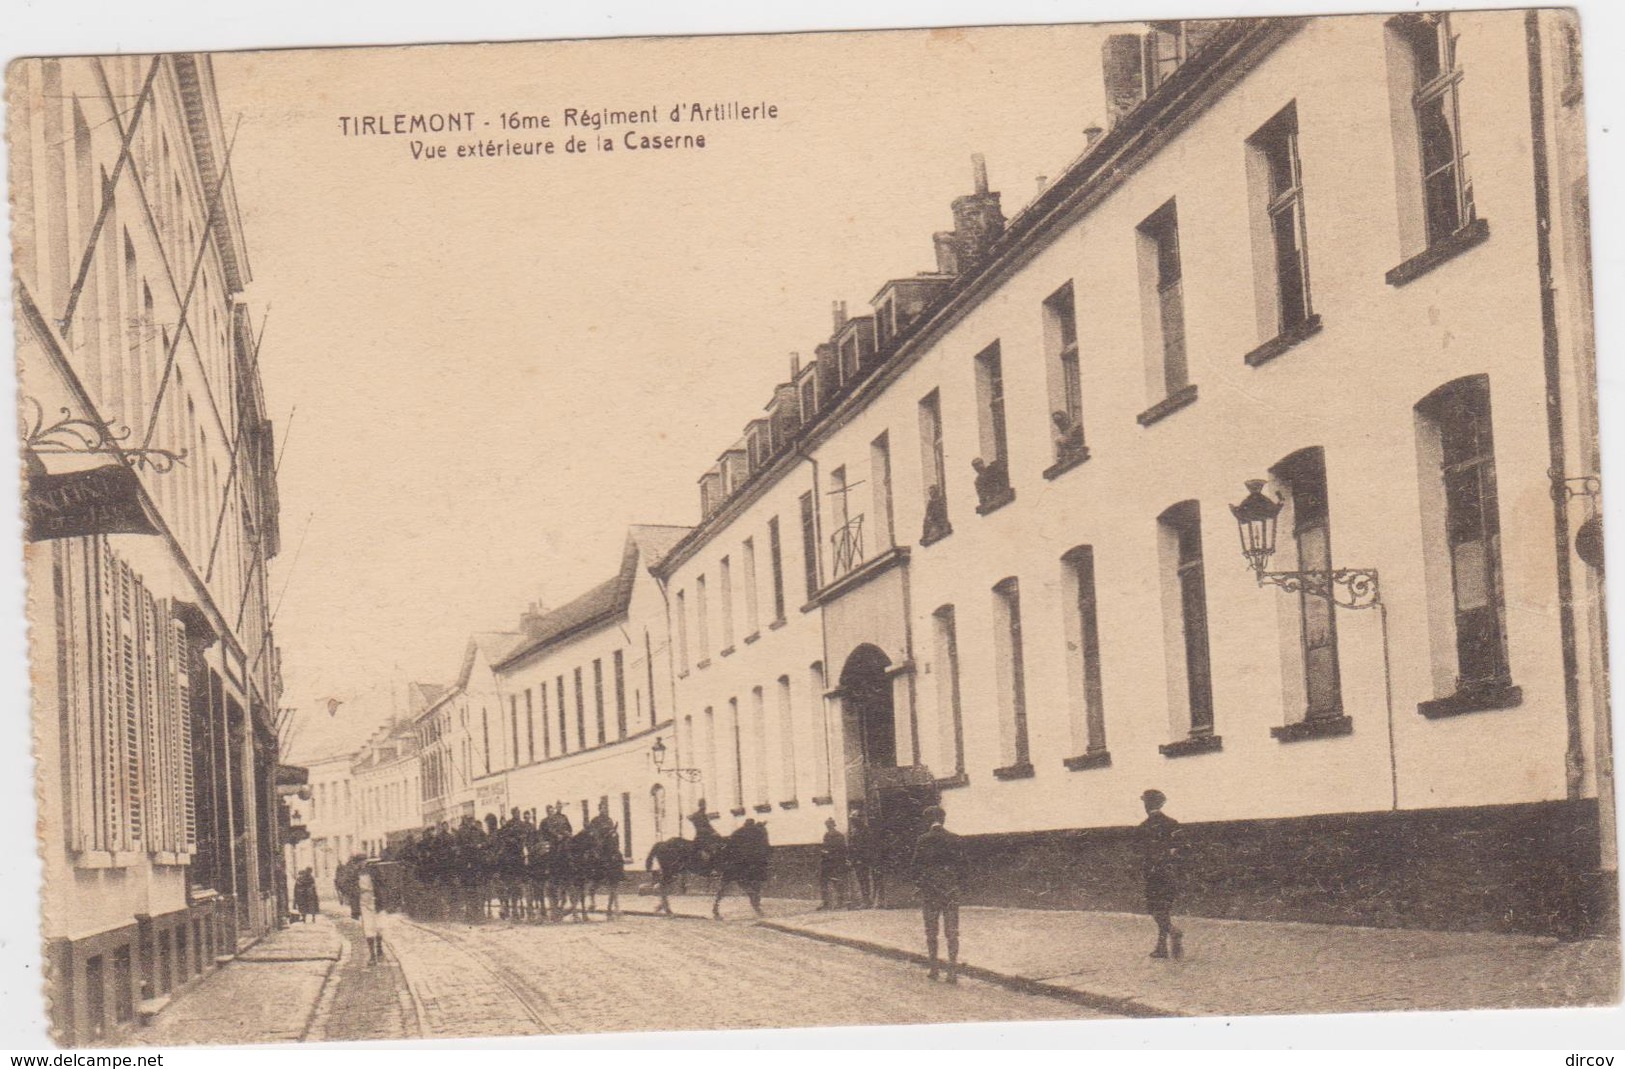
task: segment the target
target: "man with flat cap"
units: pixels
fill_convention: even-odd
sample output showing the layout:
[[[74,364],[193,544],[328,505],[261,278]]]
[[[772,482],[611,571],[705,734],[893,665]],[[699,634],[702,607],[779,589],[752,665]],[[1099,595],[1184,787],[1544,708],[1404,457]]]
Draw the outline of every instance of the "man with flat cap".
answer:
[[[1150,956],[1158,959],[1179,958],[1183,955],[1182,931],[1173,925],[1171,918],[1177,887],[1178,842],[1179,822],[1162,811],[1167,798],[1160,790],[1148,789],[1141,796],[1148,817],[1138,827],[1138,843],[1148,912],[1157,924],[1158,932],[1156,945]]]
[[[931,806],[924,810],[923,816],[930,826],[917,840],[912,859],[913,876],[920,894],[930,968],[929,978],[936,981],[939,976],[939,954],[938,931],[939,921],[947,946],[947,984],[957,984],[959,951],[959,910],[961,890],[965,879],[966,857],[961,837],[945,829],[946,814],[942,806]]]

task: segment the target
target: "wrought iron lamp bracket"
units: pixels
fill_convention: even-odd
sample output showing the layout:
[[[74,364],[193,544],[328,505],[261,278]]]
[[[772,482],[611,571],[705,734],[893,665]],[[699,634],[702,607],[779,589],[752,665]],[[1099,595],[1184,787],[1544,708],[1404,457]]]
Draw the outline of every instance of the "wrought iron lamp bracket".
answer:
[[[57,420],[47,426],[42,404],[34,398],[24,397],[22,403],[33,408],[32,419],[20,418],[20,433],[26,447],[36,455],[90,454],[104,453],[122,457],[132,468],[146,467],[158,474],[169,473],[177,463],[183,463],[187,455],[186,449],[176,451],[155,447],[122,447],[132,432],[127,426],[115,430],[109,425],[93,420],[73,417],[70,409],[63,407]]]
[[[1291,593],[1303,592],[1315,596],[1326,598],[1339,607],[1353,609],[1373,608],[1381,604],[1377,569],[1343,569],[1284,572],[1260,571],[1256,572],[1259,586],[1273,585]]]

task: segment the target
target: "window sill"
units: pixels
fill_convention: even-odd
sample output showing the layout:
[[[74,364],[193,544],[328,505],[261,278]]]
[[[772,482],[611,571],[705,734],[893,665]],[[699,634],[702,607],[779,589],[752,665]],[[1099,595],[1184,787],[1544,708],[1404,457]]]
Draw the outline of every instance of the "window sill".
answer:
[[[1165,757],[1174,758],[1222,751],[1222,737],[1214,734],[1193,735],[1181,740],[1159,746],[1159,752]]]
[[[754,805],[753,809],[755,813],[768,813],[772,811],[773,807],[772,803],[762,803]]]
[[[747,811],[745,807],[741,806],[730,808],[730,814],[735,817],[741,817],[745,815]]]
[[[795,799],[785,800],[778,803],[780,809],[787,810],[791,810],[799,808],[799,801]]]
[[[1019,762],[1006,767],[994,769],[993,774],[996,779],[1008,781],[1035,777],[1035,767],[1029,762]]]
[[[952,525],[944,524],[941,529],[923,533],[918,543],[922,547],[929,546],[941,541],[953,533]]]
[[[735,647],[732,645],[727,645],[719,651],[719,657],[727,657],[732,655],[735,651]]]
[[[968,786],[970,782],[967,772],[959,771],[952,775],[934,780],[934,785],[940,790],[956,789]]]
[[[1457,230],[1447,238],[1442,239],[1388,271],[1385,277],[1388,284],[1396,287],[1403,286],[1487,240],[1489,233],[1487,219],[1476,219]]]
[[[975,511],[979,515],[985,516],[1001,508],[1015,500],[1016,495],[1013,487],[1007,486],[992,494],[978,505]]]
[[[1320,332],[1323,324],[1319,314],[1312,314],[1301,323],[1259,346],[1245,355],[1244,361],[1248,366],[1257,367],[1275,359],[1300,343]]]
[[[834,804],[834,800],[832,796],[817,796],[811,800],[813,805],[818,806],[829,806]]]
[[[1445,698],[1419,703],[1417,712],[1430,719],[1439,719],[1477,712],[1507,709],[1522,705],[1522,688],[1504,683],[1461,690]]]
[[[696,670],[704,670],[710,667],[712,661],[708,658],[701,658],[695,665]]]
[[[1144,427],[1148,427],[1162,420],[1195,402],[1198,396],[1197,385],[1189,384],[1158,402],[1137,416],[1137,422]]]
[[[1042,473],[1042,477],[1047,480],[1053,480],[1065,473],[1081,465],[1090,459],[1091,454],[1087,447],[1083,448],[1059,459]]]
[[[746,635],[742,640],[743,644],[749,645],[759,641],[761,636],[759,630]]]
[[[777,630],[783,628],[787,622],[785,618],[781,616],[768,624],[768,630]]]
[[[1306,717],[1304,720],[1270,728],[1270,735],[1281,743],[1288,743],[1312,739],[1345,736],[1351,735],[1353,730],[1352,720],[1347,715]]]
[[[1082,771],[1110,767],[1111,763],[1111,756],[1108,750],[1102,749],[1097,751],[1089,752],[1076,756],[1063,758],[1063,764],[1069,771]]]

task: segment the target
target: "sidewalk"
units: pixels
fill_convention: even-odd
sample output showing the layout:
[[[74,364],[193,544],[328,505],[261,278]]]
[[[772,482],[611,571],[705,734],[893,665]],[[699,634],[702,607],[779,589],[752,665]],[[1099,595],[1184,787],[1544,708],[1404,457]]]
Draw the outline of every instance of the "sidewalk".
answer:
[[[208,1043],[272,1043],[303,1039],[328,976],[340,956],[341,940],[332,920],[322,915],[312,924],[298,924],[272,933],[226,964],[176,994],[150,1026],[134,1031],[130,1042],[145,1046],[175,1046]]]
[[[1149,959],[1155,928],[1148,918],[1132,914],[964,907],[961,922],[962,954],[968,974],[1014,987],[1051,994],[1111,1012],[1140,1016],[1288,1014],[1606,1005],[1619,1001],[1621,961],[1618,941],[1592,940],[1564,944],[1544,937],[1188,918],[1178,920],[1186,935],[1183,961]],[[919,914],[912,910],[817,911],[810,900],[765,899],[763,927],[923,963],[924,940]],[[691,895],[672,898],[673,910],[686,917],[709,918],[710,898]],[[752,914],[742,898],[723,903],[728,920],[748,920]],[[654,899],[622,895],[629,912],[652,909]]]

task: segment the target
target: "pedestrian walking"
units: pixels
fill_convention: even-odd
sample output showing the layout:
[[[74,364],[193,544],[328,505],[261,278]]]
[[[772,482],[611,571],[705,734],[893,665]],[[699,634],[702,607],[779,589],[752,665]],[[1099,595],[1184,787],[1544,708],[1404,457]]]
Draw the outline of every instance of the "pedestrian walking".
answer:
[[[945,828],[946,811],[940,806],[931,806],[923,814],[930,826],[916,843],[912,860],[913,879],[919,889],[930,965],[929,979],[939,979],[939,924],[946,943],[947,955],[946,983],[957,984],[959,949],[959,910],[961,890],[964,882],[965,858],[962,839]]]
[[[313,870],[308,867],[301,870],[296,879],[294,891],[295,908],[302,922],[312,922],[320,911],[318,890]]]
[[[857,908],[871,908],[879,906],[879,893],[876,866],[876,846],[862,809],[854,806],[850,812],[849,821],[849,853],[850,867],[853,878]]]
[[[835,818],[831,817],[825,821],[826,832],[823,839],[820,856],[820,880],[822,900],[820,910],[845,909],[847,884],[850,877],[850,862],[847,838],[839,830]]]
[[[360,917],[363,934],[367,942],[369,951],[369,966],[377,964],[383,958],[382,939],[380,924],[380,892],[378,875],[373,864],[369,863],[362,867],[357,879]]]
[[[1145,889],[1147,911],[1157,924],[1157,942],[1150,956],[1155,959],[1180,958],[1183,954],[1182,930],[1173,925],[1171,918],[1177,893],[1179,852],[1179,822],[1165,813],[1166,796],[1160,790],[1148,789],[1141,796],[1148,817],[1139,825],[1139,850]]]

